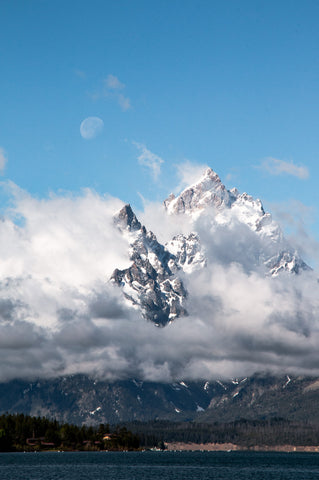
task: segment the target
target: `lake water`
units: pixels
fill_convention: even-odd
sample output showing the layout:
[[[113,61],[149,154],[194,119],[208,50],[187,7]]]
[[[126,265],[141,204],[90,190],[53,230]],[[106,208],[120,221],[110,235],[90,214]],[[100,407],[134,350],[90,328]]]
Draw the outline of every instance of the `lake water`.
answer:
[[[76,452],[72,453],[0,453],[0,480],[133,480],[301,480],[308,480],[319,479],[319,454],[313,453],[282,453],[238,452],[96,452]]]

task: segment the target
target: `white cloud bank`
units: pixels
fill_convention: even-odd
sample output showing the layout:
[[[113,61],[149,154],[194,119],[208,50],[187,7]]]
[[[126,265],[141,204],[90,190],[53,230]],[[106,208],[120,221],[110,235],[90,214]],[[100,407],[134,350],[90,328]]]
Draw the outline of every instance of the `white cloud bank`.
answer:
[[[305,272],[300,276],[286,275],[270,279],[250,260],[258,255],[261,246],[252,235],[249,227],[237,225],[234,218],[229,227],[217,225],[208,217],[199,219],[197,226],[207,258],[207,268],[183,278],[189,293],[187,308],[190,316],[178,319],[164,328],[157,328],[139,315],[137,310],[126,305],[120,289],[109,284],[108,280],[115,268],[125,268],[130,264],[127,243],[114,226],[112,216],[122,207],[122,202],[113,198],[100,196],[87,189],[81,196],[54,196],[39,201],[10,183],[13,205],[0,222],[0,381],[15,378],[51,377],[81,372],[105,378],[138,378],[156,381],[241,376],[264,370],[319,374],[319,285],[313,272]],[[152,209],[154,231],[161,230],[162,237],[168,237],[176,226],[176,219],[168,216],[160,207]],[[187,231],[189,224],[181,218],[179,227]]]
[[[264,160],[261,164],[260,168],[269,173],[276,176],[282,174],[286,174],[294,176],[300,179],[307,179],[309,176],[309,172],[307,167],[303,166],[298,166],[293,163],[294,162],[290,162],[270,157]]]

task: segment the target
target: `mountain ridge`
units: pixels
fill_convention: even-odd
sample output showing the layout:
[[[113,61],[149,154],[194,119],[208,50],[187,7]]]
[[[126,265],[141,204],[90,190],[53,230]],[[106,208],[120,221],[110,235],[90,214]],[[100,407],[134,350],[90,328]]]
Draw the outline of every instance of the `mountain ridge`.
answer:
[[[249,420],[264,420],[278,418],[319,424],[318,400],[319,396],[319,377],[310,377],[287,375],[283,374],[276,376],[265,373],[259,373],[249,377],[230,379],[189,381],[185,380],[172,383],[144,382],[136,379],[109,382],[78,374],[49,380],[37,380],[31,381],[15,380],[0,384],[0,414],[9,413],[22,413],[34,416],[46,416],[60,421],[78,424],[97,425],[101,423],[115,424],[120,422],[157,420],[188,421],[203,423],[236,421],[245,418]]]

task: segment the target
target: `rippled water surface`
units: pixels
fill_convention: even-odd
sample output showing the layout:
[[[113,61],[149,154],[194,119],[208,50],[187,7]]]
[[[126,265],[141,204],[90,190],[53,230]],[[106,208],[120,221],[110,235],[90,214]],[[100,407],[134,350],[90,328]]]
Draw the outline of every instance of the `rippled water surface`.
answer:
[[[125,480],[248,480],[252,479],[265,480],[308,480],[319,479],[319,454],[303,453],[269,453],[223,452],[127,452],[123,453],[103,452],[93,453],[76,452],[72,453],[6,453],[0,454],[0,480]]]

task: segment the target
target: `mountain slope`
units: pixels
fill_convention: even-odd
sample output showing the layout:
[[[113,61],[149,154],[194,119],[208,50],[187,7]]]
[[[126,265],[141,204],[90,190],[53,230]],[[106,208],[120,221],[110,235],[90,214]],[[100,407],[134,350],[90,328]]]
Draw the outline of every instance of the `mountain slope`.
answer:
[[[226,422],[241,419],[239,418],[252,419],[268,419],[277,417],[304,422],[319,423],[319,411],[318,407],[319,393],[319,382],[317,378],[287,375],[275,376],[259,373],[251,377],[236,381],[233,385],[228,382],[224,382],[224,391],[222,395],[217,395],[212,399],[208,408],[198,418],[199,421],[222,421]]]
[[[242,379],[189,382],[183,381],[168,384],[133,380],[110,382],[96,380],[83,375],[77,375],[48,380],[30,382],[18,380],[0,384],[0,413],[22,413],[38,416],[46,416],[60,421],[81,424],[115,423],[136,420],[143,421],[159,419],[178,420],[191,420],[201,422],[226,422],[242,419],[269,419],[277,417],[304,422],[319,423],[319,378],[284,376],[277,377],[266,374],[258,374],[251,377]]]

